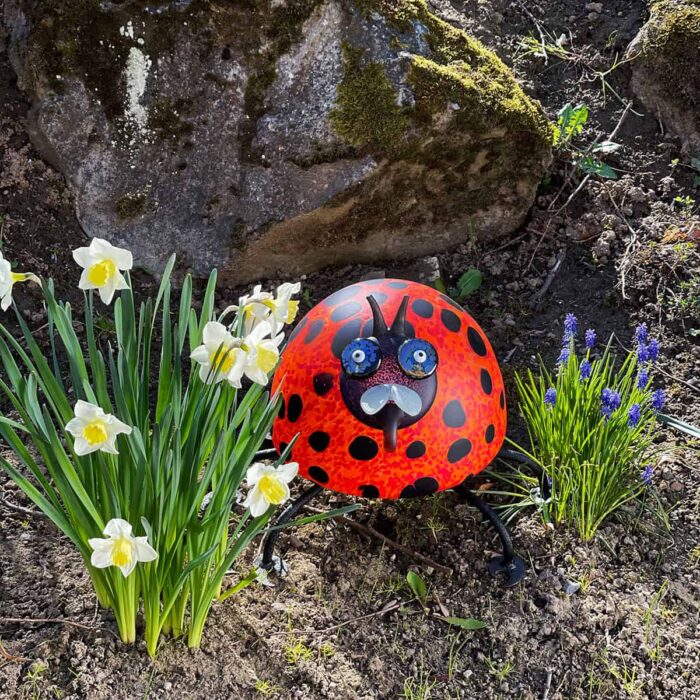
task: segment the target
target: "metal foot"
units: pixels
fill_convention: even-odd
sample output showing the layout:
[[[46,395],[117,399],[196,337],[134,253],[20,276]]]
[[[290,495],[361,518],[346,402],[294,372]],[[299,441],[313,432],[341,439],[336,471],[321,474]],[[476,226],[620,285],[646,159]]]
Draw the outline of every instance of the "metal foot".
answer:
[[[525,562],[519,557],[514,554],[512,539],[505,525],[495,511],[488,504],[475,494],[463,483],[453,489],[470,504],[481,512],[485,520],[489,521],[496,531],[502,543],[503,555],[495,558],[491,561],[489,568],[491,575],[495,577],[502,573],[505,577],[503,583],[503,587],[512,587],[523,579],[525,572]]]
[[[277,519],[275,523],[276,526],[284,525],[295,517],[324,487],[317,485],[313,485],[298,496],[281,514]],[[274,554],[276,543],[281,531],[279,528],[269,532],[266,536],[263,543],[263,551],[261,567],[267,571],[271,571],[275,568],[274,559],[278,558]],[[277,561],[282,561],[280,557]]]
[[[528,466],[530,470],[539,480],[541,494],[544,499],[548,499],[551,495],[551,489],[549,480],[541,466],[534,462],[531,458],[524,454],[515,450],[504,448],[498,453],[497,458],[514,461]]]

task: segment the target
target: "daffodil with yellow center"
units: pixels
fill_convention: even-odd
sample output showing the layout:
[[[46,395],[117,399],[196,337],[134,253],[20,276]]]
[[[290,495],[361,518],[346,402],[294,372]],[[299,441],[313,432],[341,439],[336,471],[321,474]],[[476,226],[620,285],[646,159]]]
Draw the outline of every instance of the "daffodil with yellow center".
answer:
[[[284,337],[282,333],[274,335],[272,326],[267,320],[256,325],[253,329],[243,340],[242,347],[246,349],[245,361],[243,368],[244,374],[252,381],[265,386],[269,379],[269,375],[275,368],[279,360],[279,347]]]
[[[109,521],[103,531],[106,538],[92,538],[87,541],[93,550],[91,557],[91,564],[97,568],[118,567],[125,578],[129,576],[139,562],[149,562],[155,560],[158,555],[145,536],[137,537],[132,536],[132,526],[125,520],[117,518]]]
[[[116,439],[119,434],[130,434],[133,429],[112,415],[105,413],[103,408],[79,399],[74,408],[75,417],[66,426],[66,430],[75,437],[74,451],[79,456],[90,454],[97,451],[101,451],[112,454],[119,454],[116,445]]]
[[[290,496],[289,483],[294,479],[298,472],[298,463],[289,463],[276,467],[256,462],[247,469],[246,479],[249,489],[248,493],[243,505],[248,508],[253,517],[259,517],[265,514],[271,505],[279,505],[287,501]]]
[[[246,352],[242,347],[242,341],[234,337],[222,323],[211,321],[206,324],[203,331],[202,339],[203,343],[192,351],[191,358],[200,365],[199,374],[201,380],[206,383],[220,383],[223,379],[236,388],[240,388]]]
[[[33,273],[20,273],[12,272],[10,262],[6,260],[0,251],[0,307],[4,312],[8,309],[12,302],[12,291],[15,284],[27,281],[31,281],[40,284],[40,280]]]
[[[101,299],[106,305],[112,302],[115,291],[128,288],[127,282],[121,271],[129,271],[133,266],[133,256],[128,250],[116,247],[101,238],[93,238],[89,246],[79,248],[73,251],[73,258],[84,269],[79,282],[79,287],[84,290],[97,289]]]
[[[244,333],[250,333],[258,323],[267,320],[272,328],[272,335],[276,335],[284,325],[293,322],[298,312],[299,302],[290,298],[300,291],[300,283],[284,283],[277,288],[276,296],[268,292],[263,292],[261,285],[255,285],[252,294],[241,297],[238,304],[228,307],[224,312],[224,316],[230,311],[240,311],[244,316]]]

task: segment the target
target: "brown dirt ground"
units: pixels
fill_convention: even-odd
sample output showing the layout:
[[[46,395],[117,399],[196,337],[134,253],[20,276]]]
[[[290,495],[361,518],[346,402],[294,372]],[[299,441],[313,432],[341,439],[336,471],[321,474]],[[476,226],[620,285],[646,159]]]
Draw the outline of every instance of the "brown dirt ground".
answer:
[[[15,487],[0,477],[0,696],[8,698],[296,698],[300,699],[447,698],[696,698],[700,669],[700,482],[697,447],[675,432],[658,431],[657,485],[673,526],[669,534],[648,518],[609,523],[587,547],[566,530],[548,531],[532,512],[513,527],[518,549],[528,562],[529,571],[522,585],[506,592],[487,575],[486,566],[495,544],[475,513],[449,493],[413,502],[367,502],[352,517],[371,524],[395,540],[454,569],[451,578],[424,568],[411,558],[335,522],[309,525],[282,539],[291,573],[274,588],[254,587],[214,609],[201,650],[189,651],[179,642],[166,641],[155,663],[149,660],[142,645],[127,650],[118,642],[113,617],[97,608],[87,578],[68,542],[45,520],[16,510],[29,505]],[[635,324],[644,319],[663,340],[662,383],[670,397],[668,412],[700,425],[700,339],[691,332],[700,327],[700,261],[697,246],[688,242],[691,220],[673,201],[675,196],[699,195],[679,142],[637,104],[616,138],[625,148],[606,159],[625,176],[615,184],[592,179],[564,211],[552,216],[577,184],[564,182],[564,162],[557,162],[526,226],[502,250],[490,251],[469,243],[438,257],[443,277],[450,282],[471,265],[484,271],[485,283],[468,302],[502,359],[505,378],[512,385],[513,370],[535,365],[540,351],[550,363],[556,354],[564,312],[576,312],[582,325],[629,342]],[[593,113],[587,138],[609,134],[621,115],[623,104],[592,75],[609,67],[645,20],[644,2],[611,0],[596,19],[576,0],[535,4],[506,1],[444,0],[434,3],[446,17],[463,23],[511,64],[553,117],[564,103],[585,101]],[[0,223],[4,254],[18,266],[56,277],[60,293],[77,301],[70,251],[84,240],[61,176],[41,161],[31,147],[23,123],[28,107],[0,48]],[[482,631],[460,633],[412,605],[386,615],[375,614],[389,601],[411,599],[404,582],[408,569],[418,570],[429,585],[432,611],[441,603],[453,615],[479,618],[488,624]],[[517,58],[520,38],[538,35],[533,17],[555,37],[570,32],[574,60]],[[310,303],[370,272],[366,267],[350,266],[310,275],[303,282]],[[565,261],[537,309],[529,304],[563,249]],[[628,65],[607,76],[622,100],[630,99]],[[30,291],[21,300],[31,324],[42,324]],[[510,392],[511,434],[517,438],[523,429]],[[580,592],[567,597],[561,586],[567,580],[584,582]],[[415,267],[399,261],[389,273],[411,277]],[[600,246],[603,229],[614,230],[609,254]],[[29,623],[29,619],[59,618],[63,623]],[[328,493],[322,507],[345,501]],[[239,290],[227,290],[221,298],[235,299]]]

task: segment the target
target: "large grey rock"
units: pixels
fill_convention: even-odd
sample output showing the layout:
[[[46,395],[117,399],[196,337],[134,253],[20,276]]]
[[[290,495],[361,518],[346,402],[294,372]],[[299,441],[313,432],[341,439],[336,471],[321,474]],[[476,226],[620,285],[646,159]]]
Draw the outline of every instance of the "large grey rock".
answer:
[[[206,0],[101,2],[94,0],[5,0],[5,23],[11,34],[11,55],[22,86],[32,97],[31,132],[35,144],[66,176],[76,195],[77,214],[84,230],[130,248],[141,266],[158,271],[172,251],[199,275],[219,266],[228,282],[244,282],[264,276],[293,276],[331,263],[423,255],[439,251],[475,235],[486,239],[508,235],[523,221],[550,158],[549,127],[539,106],[526,97],[505,65],[473,39],[430,14],[422,0]]]
[[[693,153],[700,153],[700,3],[696,0],[661,0],[650,3],[650,18],[630,45],[627,52],[632,68],[632,88],[644,105],[668,127],[682,138],[686,147]]]

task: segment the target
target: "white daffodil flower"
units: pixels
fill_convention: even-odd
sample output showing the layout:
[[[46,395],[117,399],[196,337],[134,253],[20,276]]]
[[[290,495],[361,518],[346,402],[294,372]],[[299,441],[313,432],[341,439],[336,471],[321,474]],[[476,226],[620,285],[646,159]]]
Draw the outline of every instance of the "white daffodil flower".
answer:
[[[136,537],[132,536],[132,526],[125,520],[117,518],[109,521],[103,531],[107,538],[92,538],[87,541],[94,551],[91,556],[91,564],[97,568],[107,568],[111,566],[117,566],[125,578],[132,572],[138,562],[149,562],[154,560],[158,557],[158,553],[148,542],[146,536]]]
[[[273,326],[267,321],[262,321],[242,340],[242,348],[246,351],[243,371],[250,380],[261,385],[266,385],[269,379],[269,374],[275,367],[279,359],[279,347],[285,334],[279,334],[273,337],[267,337],[273,333]]]
[[[278,505],[287,501],[290,497],[289,483],[294,479],[298,472],[298,464],[293,462],[277,467],[256,462],[247,469],[246,480],[250,489],[243,505],[248,508],[253,517],[260,517],[266,513],[270,505]]]
[[[93,238],[89,247],[82,247],[73,251],[73,258],[84,269],[79,282],[79,288],[85,290],[98,289],[101,300],[106,304],[110,304],[116,290],[127,289],[128,284],[121,272],[129,270],[133,267],[133,258],[131,252],[125,249],[119,248],[100,238]]]
[[[211,321],[206,324],[203,333],[203,344],[195,348],[191,354],[191,359],[200,365],[199,375],[201,380],[206,383],[217,383],[225,379],[235,388],[240,388],[246,359],[246,353],[242,346],[242,339],[235,338],[222,323]]]
[[[40,281],[37,276],[31,273],[12,273],[10,262],[6,260],[0,251],[0,307],[4,312],[8,309],[12,302],[12,293],[14,284],[26,281],[32,281],[40,285]]]
[[[74,408],[75,417],[68,422],[65,429],[75,437],[74,449],[77,455],[82,456],[98,451],[102,451],[111,454],[119,454],[115,444],[118,434],[124,434],[128,435],[133,431],[130,427],[112,415],[104,412],[103,408],[79,399]]]
[[[252,294],[239,297],[239,304],[230,306],[224,311],[224,315],[231,311],[241,311],[244,315],[244,333],[251,333],[258,323],[267,320],[272,327],[272,336],[278,333],[285,324],[293,323],[298,311],[299,302],[291,299],[291,296],[299,292],[301,288],[300,283],[284,283],[277,288],[277,295],[275,296],[269,292],[262,292],[262,285],[255,285]]]

